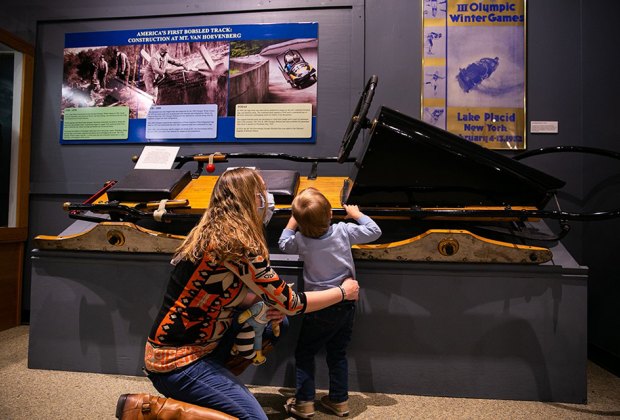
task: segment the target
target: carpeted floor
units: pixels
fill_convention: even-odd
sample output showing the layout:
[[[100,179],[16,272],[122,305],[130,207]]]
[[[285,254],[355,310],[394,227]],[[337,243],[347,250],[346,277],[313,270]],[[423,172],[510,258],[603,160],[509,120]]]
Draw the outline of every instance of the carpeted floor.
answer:
[[[127,393],[156,393],[147,378],[139,377],[27,369],[28,325],[15,328],[0,332],[0,377],[2,381],[0,388],[0,418],[5,420],[38,419],[54,420],[101,419],[114,419],[116,402],[120,394]],[[349,418],[364,419],[563,419],[620,418],[620,379],[590,362],[588,369],[588,405],[532,402],[448,398],[353,392],[350,398],[351,413]],[[262,387],[250,387],[271,420],[289,419],[283,409],[284,400],[294,392],[290,388]],[[338,418],[318,409],[314,419]],[[326,393],[319,392],[318,397]]]

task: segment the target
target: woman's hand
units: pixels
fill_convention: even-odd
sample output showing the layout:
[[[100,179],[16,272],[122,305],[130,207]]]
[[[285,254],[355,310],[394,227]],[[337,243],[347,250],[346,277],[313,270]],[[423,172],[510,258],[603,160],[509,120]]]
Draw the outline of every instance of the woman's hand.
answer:
[[[351,278],[347,278],[340,286],[318,291],[311,291],[305,292],[306,298],[306,313],[314,312],[343,301],[343,293],[344,295],[344,300],[349,300],[354,301],[358,300],[359,294],[359,285],[357,281]]]
[[[285,317],[285,314],[284,314],[277,309],[275,308],[269,307],[266,314],[267,319],[274,322],[279,323],[283,321]]]
[[[344,280],[344,281],[341,285],[345,292],[345,300],[350,300],[354,301],[358,300],[359,296],[359,284],[355,279],[349,278]]]

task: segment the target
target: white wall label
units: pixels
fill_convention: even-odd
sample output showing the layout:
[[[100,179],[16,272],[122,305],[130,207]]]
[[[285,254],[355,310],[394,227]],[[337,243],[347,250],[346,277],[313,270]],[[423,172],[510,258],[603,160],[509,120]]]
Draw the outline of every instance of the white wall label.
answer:
[[[531,121],[530,132],[533,133],[558,133],[558,121]]]

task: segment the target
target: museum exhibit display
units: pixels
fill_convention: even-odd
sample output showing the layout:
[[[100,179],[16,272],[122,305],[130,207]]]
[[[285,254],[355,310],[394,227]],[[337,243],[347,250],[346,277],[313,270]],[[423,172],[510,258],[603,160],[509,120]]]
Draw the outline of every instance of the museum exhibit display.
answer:
[[[31,331],[29,353],[29,367],[140,375],[145,337],[168,280],[170,256],[203,213],[217,178],[213,171],[235,165],[235,158],[255,161],[275,199],[275,214],[266,229],[272,265],[281,277],[303,289],[300,258],[277,253],[277,239],[291,213],[291,202],[297,192],[311,186],[318,189],[330,200],[336,220],[344,218],[343,204],[354,204],[378,222],[384,234],[376,243],[353,247],[362,288],[357,329],[351,345],[351,389],[361,391],[570,402],[586,401],[586,312],[588,269],[575,261],[559,240],[570,231],[570,220],[593,220],[619,217],[618,209],[580,215],[552,208],[555,194],[563,188],[564,182],[518,161],[549,150],[532,151],[510,158],[382,105],[371,120],[367,117],[378,82],[376,75],[369,79],[346,128],[338,156],[326,157],[298,156],[283,153],[217,152],[176,156],[174,169],[146,173],[136,168],[120,180],[102,180],[103,187],[83,203],[68,202],[63,206],[74,223],[58,235],[39,235],[34,239]],[[248,384],[292,384],[291,351],[300,324],[293,318],[290,331],[263,366],[248,370],[241,379]],[[269,169],[270,159],[307,162],[308,171]],[[322,166],[343,163],[353,163],[350,176],[321,176]],[[351,155],[362,130],[366,130],[360,154]],[[318,371],[317,385],[325,386],[326,372]]]

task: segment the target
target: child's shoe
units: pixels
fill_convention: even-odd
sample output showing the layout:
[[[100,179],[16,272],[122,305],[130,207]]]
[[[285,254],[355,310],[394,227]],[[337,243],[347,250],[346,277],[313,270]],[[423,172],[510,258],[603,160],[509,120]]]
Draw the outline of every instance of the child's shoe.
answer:
[[[348,400],[341,402],[336,403],[330,400],[328,395],[324,395],[320,400],[321,403],[324,407],[340,417],[344,417],[349,415],[349,407]]]
[[[314,401],[297,401],[295,397],[288,398],[284,407],[288,414],[292,414],[304,419],[309,418],[315,415]]]

